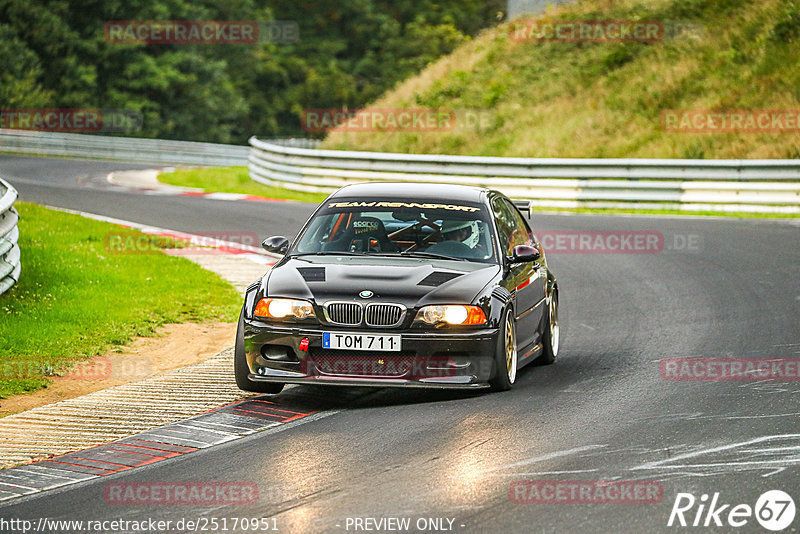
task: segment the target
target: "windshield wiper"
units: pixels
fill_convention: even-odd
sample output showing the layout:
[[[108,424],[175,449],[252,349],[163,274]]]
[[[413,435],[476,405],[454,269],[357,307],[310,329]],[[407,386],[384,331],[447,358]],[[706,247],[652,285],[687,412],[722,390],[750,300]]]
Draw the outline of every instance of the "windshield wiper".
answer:
[[[405,251],[398,253],[383,253],[379,255],[388,256],[418,257],[437,259],[451,260],[458,261],[473,261],[467,258],[456,257],[433,253],[422,251]]]
[[[467,258],[454,257],[445,255],[426,252],[422,251],[402,252],[374,252],[362,253],[343,251],[338,252],[332,251],[322,251],[320,252],[312,252],[293,254],[289,256],[293,258],[307,256],[349,256],[368,257],[372,256],[391,257],[422,257],[426,258],[459,261],[474,261]]]
[[[305,253],[291,254],[290,257],[315,256],[330,256],[334,255],[349,256],[364,256],[367,254],[345,251],[322,251],[318,252],[309,252]]]

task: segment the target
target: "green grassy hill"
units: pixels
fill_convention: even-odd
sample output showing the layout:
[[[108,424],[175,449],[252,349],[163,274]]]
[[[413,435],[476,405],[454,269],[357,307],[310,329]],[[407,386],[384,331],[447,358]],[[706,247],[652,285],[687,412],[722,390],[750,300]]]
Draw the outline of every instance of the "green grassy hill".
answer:
[[[488,30],[374,102],[372,108],[435,108],[484,112],[485,122],[480,128],[440,132],[331,132],[324,143],[327,148],[402,152],[545,157],[777,158],[800,158],[800,129],[770,133],[694,133],[666,131],[661,119],[665,110],[795,110],[795,118],[800,112],[800,2],[785,0],[761,0],[755,3],[738,0],[589,0],[548,10],[540,20],[636,19],[661,21],[666,29],[663,39],[650,43],[604,43],[522,42],[509,38],[510,23]]]

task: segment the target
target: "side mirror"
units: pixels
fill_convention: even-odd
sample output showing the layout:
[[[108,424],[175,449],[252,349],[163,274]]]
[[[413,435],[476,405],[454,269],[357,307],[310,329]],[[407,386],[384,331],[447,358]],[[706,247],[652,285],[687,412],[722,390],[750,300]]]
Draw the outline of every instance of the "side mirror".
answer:
[[[538,261],[541,256],[541,254],[537,248],[527,245],[516,245],[512,251],[512,256],[508,258],[510,264],[514,264]]]
[[[287,237],[281,236],[274,236],[266,239],[262,242],[262,246],[266,251],[277,254],[284,254],[287,252],[289,245],[289,241]]]

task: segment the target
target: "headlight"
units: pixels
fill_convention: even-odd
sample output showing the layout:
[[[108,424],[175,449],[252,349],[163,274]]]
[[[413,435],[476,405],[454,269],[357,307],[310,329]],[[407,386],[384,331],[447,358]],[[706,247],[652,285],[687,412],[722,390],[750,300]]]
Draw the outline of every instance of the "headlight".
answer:
[[[419,310],[414,321],[431,325],[435,325],[441,323],[445,323],[453,325],[480,325],[486,323],[486,317],[483,309],[478,306],[452,305],[428,305]]]
[[[310,301],[280,298],[262,298],[257,304],[254,312],[254,316],[259,318],[276,319],[304,319],[316,317]]]

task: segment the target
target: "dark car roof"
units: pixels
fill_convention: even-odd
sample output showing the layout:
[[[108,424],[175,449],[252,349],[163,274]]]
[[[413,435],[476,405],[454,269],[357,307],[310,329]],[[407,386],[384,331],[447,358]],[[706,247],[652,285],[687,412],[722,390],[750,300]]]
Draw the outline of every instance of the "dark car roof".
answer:
[[[450,184],[418,183],[388,182],[379,183],[364,183],[345,186],[334,193],[331,198],[356,198],[360,197],[414,200],[438,200],[474,202],[481,202],[484,194],[490,190],[484,188]]]

